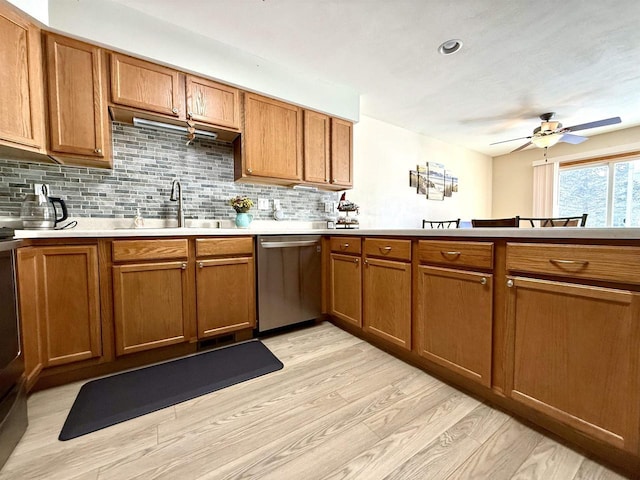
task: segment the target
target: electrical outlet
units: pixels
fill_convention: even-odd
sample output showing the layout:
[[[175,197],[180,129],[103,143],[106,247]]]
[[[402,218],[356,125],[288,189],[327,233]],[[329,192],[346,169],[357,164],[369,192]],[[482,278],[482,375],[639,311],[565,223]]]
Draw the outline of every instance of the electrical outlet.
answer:
[[[262,198],[258,198],[258,210],[268,210],[269,208],[269,199]]]
[[[35,195],[36,194],[40,194],[44,193],[45,195],[49,195],[50,192],[48,184],[35,183],[33,186]],[[43,186],[45,190],[44,191],[43,193]]]
[[[324,212],[327,213],[333,213],[334,211],[334,203],[332,202],[324,202]]]
[[[273,206],[274,210],[279,210],[281,209],[280,200],[278,199],[274,199],[273,202]]]

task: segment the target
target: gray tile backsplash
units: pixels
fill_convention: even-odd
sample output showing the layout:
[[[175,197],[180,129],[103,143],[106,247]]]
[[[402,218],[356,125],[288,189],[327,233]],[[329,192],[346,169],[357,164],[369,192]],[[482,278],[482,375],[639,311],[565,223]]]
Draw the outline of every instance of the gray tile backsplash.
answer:
[[[183,186],[185,218],[230,219],[235,217],[235,212],[226,202],[235,195],[248,195],[256,204],[251,211],[255,219],[267,220],[272,218],[272,212],[257,209],[257,198],[279,199],[287,220],[318,221],[326,219],[323,202],[336,202],[340,194],[332,192],[312,192],[296,191],[285,187],[240,183],[233,181],[233,150],[231,144],[198,138],[191,146],[186,146],[184,134],[160,131],[116,122],[112,125],[114,166],[112,170],[31,163],[0,159],[0,216],[19,216],[21,203],[25,194],[32,191],[33,183],[49,183],[51,195],[63,198],[67,204],[70,216],[120,218],[133,216],[137,207],[146,218],[174,218],[177,211],[177,203],[169,201],[171,181],[177,177]]]

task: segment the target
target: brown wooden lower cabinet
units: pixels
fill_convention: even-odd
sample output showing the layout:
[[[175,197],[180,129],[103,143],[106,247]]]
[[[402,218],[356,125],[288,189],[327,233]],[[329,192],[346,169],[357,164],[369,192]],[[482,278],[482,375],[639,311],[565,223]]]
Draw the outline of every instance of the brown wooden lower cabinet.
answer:
[[[206,338],[247,328],[255,328],[255,298],[254,261],[253,257],[239,257],[201,260],[197,261],[196,280],[198,338]]]
[[[416,308],[416,334],[415,347],[419,355],[489,387],[491,382],[493,275],[481,273],[420,265],[418,269],[418,277],[415,296]]]
[[[412,309],[411,264],[406,262],[368,258],[365,260],[363,288],[363,318],[364,330],[378,337],[409,350],[411,349],[411,313]]]
[[[362,277],[361,260],[360,256],[331,253],[329,270],[330,282],[329,293],[330,291],[329,308],[329,313],[358,327],[362,327]]]
[[[511,398],[543,413],[595,438],[637,455],[639,448],[640,422],[640,294],[629,291],[510,276],[508,319],[510,344],[509,358],[507,362],[507,392]]]
[[[190,299],[188,281],[190,268],[187,261],[168,261],[142,264],[113,265],[113,290],[116,348],[117,356],[188,341],[189,337],[189,305]]]
[[[102,356],[102,345],[99,294],[97,245],[62,246],[30,247],[19,249],[18,254],[19,298],[22,323],[24,353],[26,366],[27,380],[33,382],[42,368],[68,364]]]

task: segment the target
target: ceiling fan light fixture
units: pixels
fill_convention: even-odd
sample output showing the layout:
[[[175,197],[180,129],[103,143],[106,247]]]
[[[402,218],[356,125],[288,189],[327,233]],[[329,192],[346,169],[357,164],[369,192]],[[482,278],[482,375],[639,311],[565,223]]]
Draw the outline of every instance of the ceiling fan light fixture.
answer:
[[[457,39],[453,39],[445,41],[438,48],[439,53],[443,55],[450,55],[460,50],[463,44],[461,40]]]
[[[553,134],[545,135],[538,136],[531,137],[531,143],[533,143],[536,147],[541,148],[545,148],[553,146],[559,142],[563,135],[564,134],[558,133]]]

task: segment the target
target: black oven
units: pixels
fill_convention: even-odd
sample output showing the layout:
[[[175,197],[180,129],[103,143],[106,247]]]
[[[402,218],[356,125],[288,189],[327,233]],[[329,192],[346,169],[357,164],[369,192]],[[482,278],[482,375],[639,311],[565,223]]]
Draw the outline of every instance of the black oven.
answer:
[[[12,241],[12,232],[7,234],[8,238],[2,238],[4,232],[0,230],[0,469],[2,467],[27,428],[26,398],[24,390],[24,366],[20,343],[20,335],[19,331],[16,282],[15,251],[20,241]]]

